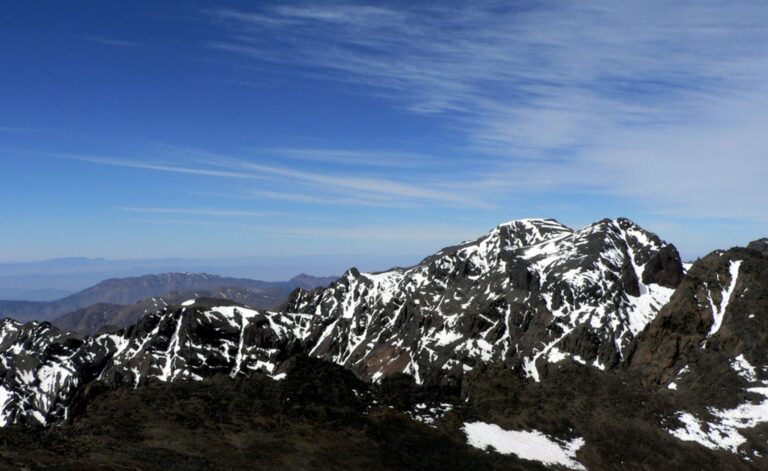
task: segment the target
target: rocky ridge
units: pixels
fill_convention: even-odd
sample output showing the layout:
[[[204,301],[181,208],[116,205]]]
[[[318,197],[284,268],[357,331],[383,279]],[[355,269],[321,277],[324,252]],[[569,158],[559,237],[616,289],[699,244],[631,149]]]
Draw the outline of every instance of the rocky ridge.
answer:
[[[538,381],[548,364],[566,357],[603,369],[620,365],[633,339],[668,301],[684,273],[677,249],[626,219],[602,220],[577,232],[552,220],[522,220],[500,225],[480,239],[444,249],[412,268],[369,274],[352,269],[327,289],[299,290],[280,311],[315,315],[326,326],[310,353],[348,367],[370,380],[402,371],[415,377],[418,382],[437,381],[458,377],[480,363],[502,362],[513,368],[522,368],[528,377]]]
[[[5,319],[0,327],[0,419],[3,425],[51,425],[79,420],[90,401],[88,391],[99,385],[115,391],[142,391],[160,384],[204,384],[225,376],[234,381],[261,377],[279,384],[296,374],[296,358],[312,357],[357,377],[354,395],[367,406],[349,413],[358,418],[381,409],[385,397],[397,396],[385,409],[442,431],[449,438],[485,448],[490,435],[511,436],[557,450],[558,460],[526,465],[521,470],[557,466],[573,469],[645,469],[763,469],[768,451],[768,291],[768,257],[759,240],[747,247],[713,252],[685,270],[674,247],[625,219],[601,221],[576,231],[551,220],[522,220],[500,225],[481,238],[441,250],[415,266],[368,274],[352,269],[327,288],[295,291],[279,311],[261,311],[217,299],[197,298],[151,312],[126,329],[84,338],[64,332],[46,323],[20,323]],[[617,446],[616,437],[640,441],[633,446]],[[515,459],[497,469],[518,469]]]

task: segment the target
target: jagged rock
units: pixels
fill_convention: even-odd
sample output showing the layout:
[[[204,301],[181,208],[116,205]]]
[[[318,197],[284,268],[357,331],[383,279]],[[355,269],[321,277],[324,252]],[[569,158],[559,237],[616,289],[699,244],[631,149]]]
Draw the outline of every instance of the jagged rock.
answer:
[[[682,264],[679,254],[672,246],[664,246],[652,256],[646,265],[642,275],[642,280],[644,284],[651,284],[653,283],[670,288],[676,288],[682,280],[684,276]]]
[[[568,357],[604,368],[619,364],[634,337],[667,301],[684,272],[675,248],[623,218],[616,220],[605,219],[576,232],[553,220],[520,220],[501,225],[479,239],[444,249],[411,268],[368,274],[351,270],[328,288],[294,293],[280,311],[310,313],[322,318],[325,328],[312,354],[345,365],[366,379],[377,379],[400,371],[412,375],[421,383],[459,377],[479,363],[499,361],[523,370],[527,376],[539,380],[541,364]]]

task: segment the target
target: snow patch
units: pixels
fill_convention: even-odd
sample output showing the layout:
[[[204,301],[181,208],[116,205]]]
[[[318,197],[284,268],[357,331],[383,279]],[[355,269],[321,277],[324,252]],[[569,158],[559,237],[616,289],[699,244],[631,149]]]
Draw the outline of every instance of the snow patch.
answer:
[[[460,333],[453,331],[448,331],[444,329],[435,334],[434,338],[436,346],[446,346],[461,339],[463,337]]]
[[[514,454],[520,458],[533,461],[537,461],[549,466],[559,465],[571,469],[587,471],[585,467],[575,459],[576,452],[586,443],[582,438],[576,438],[570,441],[555,441],[537,430],[523,431],[504,430],[497,425],[480,422],[465,423],[463,429],[471,446],[481,449],[491,447],[501,454]]]
[[[733,369],[735,371],[746,380],[750,382],[756,382],[756,371],[754,367],[747,360],[742,353],[731,362],[731,366]]]
[[[567,358],[568,356],[567,354],[561,351],[556,347],[553,347],[550,351],[548,357],[549,362],[552,363],[557,363]]]

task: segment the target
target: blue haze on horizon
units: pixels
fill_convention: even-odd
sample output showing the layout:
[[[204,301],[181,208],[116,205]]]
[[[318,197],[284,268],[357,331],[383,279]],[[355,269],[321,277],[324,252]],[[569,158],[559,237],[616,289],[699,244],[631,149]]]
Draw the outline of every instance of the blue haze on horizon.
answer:
[[[280,257],[364,258],[369,269],[412,263],[446,245],[476,237],[505,220],[550,216],[574,228],[605,218],[626,216],[671,242],[689,259],[768,235],[768,2],[671,2],[259,2],[5,2],[0,15],[0,262],[21,262],[62,257],[105,257],[110,259]]]

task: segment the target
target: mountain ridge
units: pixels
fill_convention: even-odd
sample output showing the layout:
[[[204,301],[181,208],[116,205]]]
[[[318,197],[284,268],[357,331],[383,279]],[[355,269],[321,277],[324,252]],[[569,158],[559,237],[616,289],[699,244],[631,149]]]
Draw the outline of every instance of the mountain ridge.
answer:
[[[745,470],[765,468],[768,454],[768,359],[768,255],[754,248],[739,248],[714,252],[694,263],[686,272],[675,248],[627,219],[605,219],[575,231],[549,219],[504,222],[478,239],[442,249],[414,266],[367,274],[352,268],[328,287],[295,290],[276,311],[255,310],[230,301],[197,297],[147,313],[129,327],[87,337],[73,335],[44,322],[20,323],[7,319],[0,322],[0,422],[7,426],[48,426],[80,420],[102,420],[115,412],[87,407],[96,400],[84,393],[90,388],[106,388],[113,404],[127,404],[161,384],[205,391],[218,381],[244,381],[301,382],[307,372],[294,367],[306,359],[354,380],[336,389],[367,404],[364,408],[344,411],[343,419],[316,419],[317,434],[334,428],[334,423],[359,420],[385,409],[398,417],[401,431],[418,422],[436,429],[459,447],[474,446],[484,449],[488,438],[476,432],[510,435],[545,446],[563,458],[556,462],[569,469],[656,469],[660,467]],[[546,469],[552,456],[495,462],[499,469]],[[292,393],[294,407],[313,407],[302,394]],[[269,408],[283,408],[288,396],[274,403]],[[503,460],[507,455],[495,452],[488,455]]]
[[[370,274],[351,269],[328,289],[295,292],[280,311],[320,314],[339,326],[340,336],[349,335],[353,318],[367,316],[362,322],[397,322],[397,315],[420,316],[422,310],[427,311],[425,322],[439,318],[444,302],[450,312],[473,311],[427,333],[396,332],[394,341],[380,349],[398,348],[395,344],[410,336],[416,343],[428,337],[435,340],[427,349],[433,352],[454,343],[462,336],[468,356],[452,358],[446,368],[457,374],[483,357],[493,357],[526,363],[528,374],[538,378],[537,360],[563,340],[568,349],[586,362],[612,366],[617,366],[631,339],[668,298],[683,274],[682,263],[674,247],[647,233],[626,218],[604,219],[577,232],[550,219],[528,219],[501,224],[477,240],[445,248],[413,267]],[[516,361],[508,355],[512,345],[508,343],[503,351],[494,351],[476,330],[483,328],[498,341],[510,330],[518,329],[518,335],[530,332],[533,339],[526,348],[530,356],[524,360],[515,351]],[[568,305],[588,316],[598,307],[615,311],[614,325],[588,326]],[[335,362],[341,358],[333,345],[317,346],[315,353],[322,351]],[[595,330],[604,330],[591,340],[599,343],[595,349],[589,349],[578,340],[581,335],[593,336]],[[416,373],[420,365],[412,357],[405,366],[397,363],[394,368]],[[543,335],[548,337],[547,347],[534,353],[535,343]],[[543,333],[541,328],[561,330],[559,338]],[[554,327],[549,327],[553,310],[566,309],[555,316]],[[612,347],[614,334],[620,334],[616,348]],[[365,353],[379,358],[381,349]],[[602,284],[604,273],[610,274],[611,280]],[[355,352],[345,351],[346,363]],[[389,365],[402,361],[402,356],[397,356]],[[567,322],[557,322],[559,317],[568,317]],[[460,324],[461,334],[452,327]],[[604,299],[593,300],[601,292]],[[357,336],[365,329],[359,326]]]

